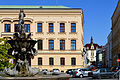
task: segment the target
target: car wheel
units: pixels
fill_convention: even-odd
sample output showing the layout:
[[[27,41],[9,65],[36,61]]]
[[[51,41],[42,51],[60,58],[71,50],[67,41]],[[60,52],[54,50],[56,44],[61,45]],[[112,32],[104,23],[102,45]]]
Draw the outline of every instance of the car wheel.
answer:
[[[83,78],[83,75],[81,73],[79,77],[82,78]]]

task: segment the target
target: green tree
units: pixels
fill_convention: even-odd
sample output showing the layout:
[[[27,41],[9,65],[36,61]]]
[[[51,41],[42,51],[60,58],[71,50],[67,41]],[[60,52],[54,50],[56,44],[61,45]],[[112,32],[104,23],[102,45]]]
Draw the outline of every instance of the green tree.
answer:
[[[7,43],[8,39],[6,37],[5,39],[1,38],[0,39],[0,70],[4,70],[5,67],[13,67],[13,65],[10,61],[9,63],[9,60],[14,58],[12,56],[7,54],[8,49],[12,48],[11,47],[9,43]]]
[[[87,57],[87,65],[90,61]]]

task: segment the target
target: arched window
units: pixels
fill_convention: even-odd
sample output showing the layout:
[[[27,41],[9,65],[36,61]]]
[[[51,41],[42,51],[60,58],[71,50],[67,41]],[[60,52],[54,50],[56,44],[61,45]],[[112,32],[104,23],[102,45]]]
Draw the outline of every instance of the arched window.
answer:
[[[76,58],[71,58],[71,65],[76,65]]]
[[[60,58],[60,65],[65,65],[65,58]]]
[[[42,65],[42,58],[40,56],[38,59],[38,65]]]
[[[43,49],[43,45],[42,40],[38,40],[38,50],[42,50]]]
[[[50,57],[52,58],[49,58],[49,65],[54,65],[54,58]]]

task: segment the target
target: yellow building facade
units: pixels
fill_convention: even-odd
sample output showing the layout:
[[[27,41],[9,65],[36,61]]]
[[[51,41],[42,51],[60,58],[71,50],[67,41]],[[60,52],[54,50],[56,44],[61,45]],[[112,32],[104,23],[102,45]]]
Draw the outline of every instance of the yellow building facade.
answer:
[[[112,31],[112,56],[113,64],[112,62],[113,66],[120,66],[120,62],[117,62],[117,59],[120,59],[120,0],[119,1],[116,8],[112,17],[112,29],[111,27]]]
[[[34,59],[31,59],[31,66],[34,67],[38,67],[41,69],[46,69],[51,70],[55,68],[61,69],[59,70],[62,71],[66,71],[67,69],[80,68],[84,67],[83,60],[83,55],[82,57],[83,51],[83,25],[84,23],[83,18],[83,14],[82,9],[74,9],[62,6],[0,6],[0,37],[4,38],[5,37],[13,37],[13,33],[18,31],[18,27],[17,27],[20,8],[23,8],[24,12],[26,15],[24,25],[25,23],[25,31],[26,33],[31,32],[32,34],[32,39],[38,41],[35,47],[38,51],[38,55],[34,56]]]

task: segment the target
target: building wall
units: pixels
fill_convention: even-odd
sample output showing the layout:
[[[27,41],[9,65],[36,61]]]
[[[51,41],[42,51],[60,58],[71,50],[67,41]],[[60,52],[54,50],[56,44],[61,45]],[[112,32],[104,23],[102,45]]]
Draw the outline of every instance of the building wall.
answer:
[[[107,61],[108,67],[112,67],[112,32],[111,32],[108,37],[108,44],[107,51],[107,55],[108,63]]]
[[[120,60],[120,1],[119,1],[117,6],[112,17],[112,54],[113,66],[117,66],[120,65],[117,61],[118,57]]]
[[[83,59],[82,55],[83,49],[83,22],[84,24],[83,18],[83,14],[81,9],[70,9],[66,10],[62,9],[56,10],[58,9],[44,9],[46,10],[39,9],[35,9],[29,10],[31,9],[25,9],[24,11],[26,15],[25,19],[25,23],[23,24],[30,24],[30,31],[32,34],[32,39],[35,40],[43,40],[43,50],[38,50],[38,55],[34,57],[35,58],[31,60],[31,66],[34,67],[41,67],[39,68],[44,69],[46,68],[50,70],[54,68],[58,68],[61,70],[65,70],[71,68],[78,68],[83,67]],[[1,37],[12,37],[14,32],[14,24],[18,23],[19,10],[17,9],[4,9],[6,10],[2,9],[0,11],[0,32]],[[54,50],[49,50],[49,46],[48,42],[50,39],[54,40]],[[4,32],[5,29],[4,26],[6,23],[11,24],[11,32]],[[61,51],[60,48],[60,40],[63,39],[65,40],[65,50]],[[71,41],[72,39],[76,40],[76,50],[71,50]],[[54,25],[54,31],[53,33],[49,33],[49,29],[48,25],[49,23],[53,23]],[[41,23],[43,24],[42,31],[41,33],[37,32],[37,23]],[[60,33],[60,23],[65,23],[65,33]],[[76,31],[75,33],[71,33],[71,23],[76,23]],[[49,57],[53,57],[54,59],[54,65],[52,66],[49,65],[48,61]],[[65,66],[61,66],[59,62],[60,62],[60,57],[64,57],[65,59]],[[75,66],[71,66],[71,58],[74,57],[76,58],[76,64]],[[41,57],[42,57],[43,61],[43,65],[42,66],[38,65],[38,58]],[[36,44],[35,47],[37,50],[37,45],[39,44]]]
[[[96,50],[87,50],[87,55],[89,56],[87,56],[90,61],[96,61]],[[94,55],[92,55],[93,52]]]

